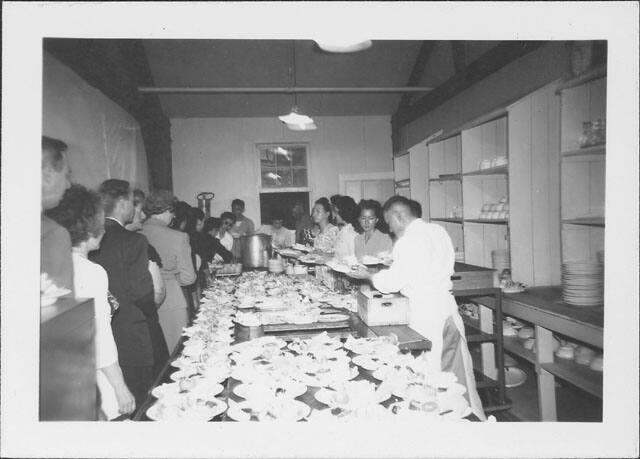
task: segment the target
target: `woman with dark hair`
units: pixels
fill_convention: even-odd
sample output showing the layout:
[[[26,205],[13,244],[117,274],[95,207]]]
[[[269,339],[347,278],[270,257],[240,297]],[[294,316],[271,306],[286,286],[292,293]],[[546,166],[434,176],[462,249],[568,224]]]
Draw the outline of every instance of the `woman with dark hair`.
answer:
[[[384,258],[392,251],[392,241],[388,234],[381,232],[378,227],[382,211],[380,203],[374,200],[361,200],[359,204],[359,223],[363,231],[362,233],[357,235],[354,242],[355,254],[359,261],[362,261],[364,256],[370,256],[380,258]]]
[[[217,236],[223,246],[229,251],[233,251],[234,239],[230,232],[231,228],[235,225],[236,217],[233,213],[229,212],[223,212],[220,217],[221,225]]]
[[[99,194],[78,185],[74,185],[65,192],[58,206],[46,212],[49,217],[68,230],[72,243],[73,277],[74,291],[77,298],[93,298],[95,315],[95,346],[97,375],[96,379],[101,398],[101,418],[110,420],[132,412],[135,408],[135,399],[126,384],[118,360],[118,354],[111,327],[111,317],[117,306],[115,301],[109,302],[108,279],[106,271],[99,265],[88,260],[88,253],[99,248],[104,232],[104,212]]]
[[[334,207],[335,207],[334,221],[340,229],[335,242],[335,256],[339,259],[348,259],[355,256],[354,243],[355,238],[361,230],[358,219],[359,217],[359,210],[358,206],[350,196],[339,196],[335,201]]]
[[[317,200],[314,205],[312,212],[312,218],[315,224],[318,226],[319,230],[313,241],[314,251],[318,252],[333,253],[336,239],[339,231],[337,227],[330,222],[331,214],[331,205],[328,199],[324,197]]]
[[[176,201],[172,193],[165,190],[156,190],[147,197],[144,210],[149,217],[144,223],[142,232],[159,253],[162,263],[162,276],[165,282],[166,290],[166,297],[158,311],[160,321],[169,349],[173,350],[179,340],[183,328],[188,324],[188,313],[186,299],[180,287],[192,284],[197,280],[191,259],[191,249],[188,236],[184,233],[167,227],[174,217],[174,208]]]
[[[177,230],[182,232],[186,232],[185,227],[186,227],[191,207],[187,202],[181,201],[176,200],[174,207],[174,216],[173,220],[169,223],[169,228]]]
[[[219,231],[222,224],[221,219],[210,217],[205,220],[201,231],[193,234],[192,241],[192,248],[202,260],[201,265],[198,271],[198,277],[201,285],[204,285],[204,274],[208,267],[208,263],[212,262],[215,258],[229,264],[233,259],[233,254],[222,245],[217,237]]]
[[[284,216],[282,212],[276,209],[272,216],[272,225],[262,225],[257,232],[259,234],[265,234],[272,237],[271,243],[273,248],[282,248],[291,247],[295,242],[295,230],[290,230],[283,226]]]

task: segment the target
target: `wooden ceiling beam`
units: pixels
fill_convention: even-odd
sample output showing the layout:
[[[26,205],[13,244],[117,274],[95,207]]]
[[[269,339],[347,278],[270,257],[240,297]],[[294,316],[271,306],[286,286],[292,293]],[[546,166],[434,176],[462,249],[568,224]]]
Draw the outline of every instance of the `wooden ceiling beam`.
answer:
[[[452,56],[454,67],[454,74],[461,73],[464,69],[466,65],[466,50],[464,42],[460,41],[450,41]]]
[[[544,41],[506,41],[500,43],[464,68],[462,72],[456,74],[434,90],[419,99],[415,103],[396,112],[392,117],[392,125],[399,128],[419,118],[483,79],[519,58],[539,48],[548,42]]]
[[[436,41],[423,41],[420,49],[416,57],[413,68],[407,83],[407,86],[415,86],[419,84],[421,80],[428,62],[432,54],[436,44]],[[400,101],[397,110],[400,111],[409,106],[412,95],[411,93],[404,93]]]

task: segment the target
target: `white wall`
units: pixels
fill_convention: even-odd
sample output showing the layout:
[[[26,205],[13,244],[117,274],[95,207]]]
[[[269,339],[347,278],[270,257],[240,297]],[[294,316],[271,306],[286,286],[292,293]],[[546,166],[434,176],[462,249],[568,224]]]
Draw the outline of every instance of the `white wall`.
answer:
[[[259,189],[260,185],[259,160],[255,143],[292,142],[307,142],[309,150],[309,183],[311,203],[317,198],[339,193],[338,173],[389,172],[392,168],[390,116],[352,117],[320,117],[315,119],[318,129],[310,132],[289,132],[275,116],[271,118],[231,118],[171,119],[173,184],[176,196],[192,205],[196,205],[196,195],[202,191],[211,191],[215,193],[211,211],[216,216],[225,210],[229,210],[232,198],[242,198],[246,204],[246,215],[258,223],[260,219],[259,210]]]
[[[107,178],[117,178],[130,181],[133,186],[148,190],[148,175],[145,151],[138,122],[126,111],[108,98],[99,90],[91,86],[73,71],[45,52],[43,63],[43,134],[64,141],[68,146],[67,156],[72,174],[72,181],[94,189]]]

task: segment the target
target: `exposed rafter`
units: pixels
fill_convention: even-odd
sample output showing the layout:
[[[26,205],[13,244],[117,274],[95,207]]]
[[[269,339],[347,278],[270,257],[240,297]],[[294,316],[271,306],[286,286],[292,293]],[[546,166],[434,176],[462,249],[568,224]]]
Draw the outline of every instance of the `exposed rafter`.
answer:
[[[421,98],[410,106],[396,112],[392,118],[392,125],[396,130],[417,119],[471,86],[519,58],[547,43],[546,41],[511,41],[502,42],[465,67],[463,71],[456,74],[436,89]],[[394,137],[398,137],[397,132]]]
[[[458,41],[450,41],[451,48],[454,67],[454,74],[461,73],[466,65],[466,50],[464,42]]]
[[[406,86],[412,87],[417,85],[421,80],[428,62],[435,47],[436,41],[424,41],[418,53],[411,73]],[[411,93],[405,93],[400,100],[397,111],[400,111],[409,105],[411,98]]]

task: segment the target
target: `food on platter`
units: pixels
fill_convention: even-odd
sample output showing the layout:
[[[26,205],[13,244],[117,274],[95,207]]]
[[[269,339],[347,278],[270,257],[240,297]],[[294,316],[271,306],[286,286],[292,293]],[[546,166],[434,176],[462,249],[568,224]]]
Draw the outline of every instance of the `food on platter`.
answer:
[[[287,380],[268,380],[252,383],[245,383],[237,385],[233,390],[234,394],[245,399],[259,399],[263,400],[272,397],[280,396],[294,398],[301,396],[307,391],[307,386],[291,379]]]
[[[364,354],[381,356],[388,355],[393,355],[399,352],[397,345],[392,343],[392,339],[388,337],[354,338],[350,335],[344,344],[345,348],[357,354]]]
[[[391,394],[390,390],[386,387],[382,385],[377,388],[375,384],[365,380],[359,381],[350,381],[338,384],[331,387],[322,388],[313,395],[317,400],[331,408],[339,408],[343,410],[352,410],[364,407],[368,405],[381,403],[390,398]]]
[[[153,389],[152,394],[155,397],[159,399],[172,398],[177,398],[186,393],[189,393],[205,400],[211,400],[223,391],[224,387],[220,384],[204,378],[200,378],[196,379],[184,380],[177,382],[162,384]]]
[[[292,249],[293,249],[305,252],[309,252],[313,250],[313,248],[299,243],[296,243],[292,245]]]
[[[149,418],[156,421],[208,421],[227,410],[227,405],[224,401],[214,398],[211,400],[206,400],[192,396],[185,396],[176,398],[164,398],[160,399],[145,412]]]
[[[309,406],[298,400],[285,397],[275,397],[263,401],[255,399],[247,400],[237,403],[230,400],[230,406],[226,414],[235,421],[273,421],[296,422],[308,416],[311,410]]]

